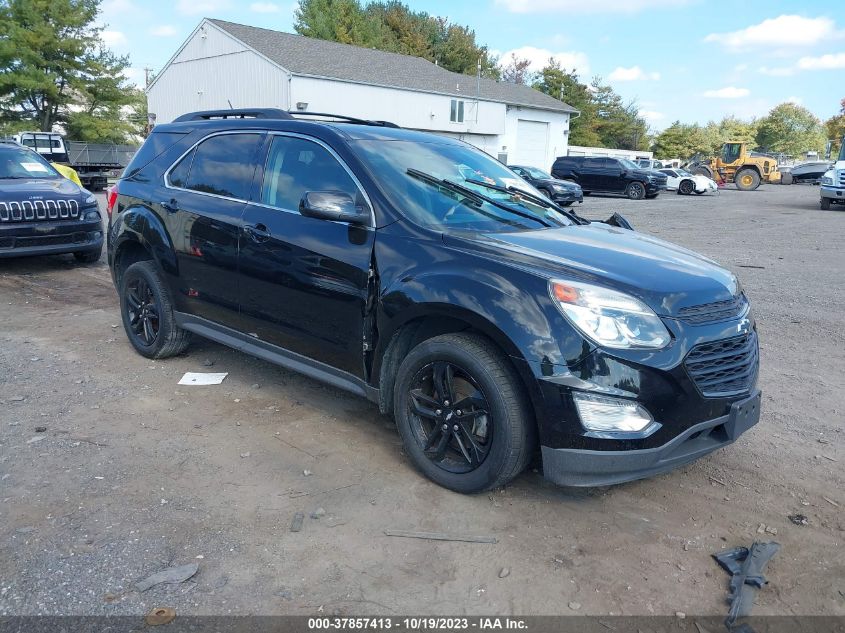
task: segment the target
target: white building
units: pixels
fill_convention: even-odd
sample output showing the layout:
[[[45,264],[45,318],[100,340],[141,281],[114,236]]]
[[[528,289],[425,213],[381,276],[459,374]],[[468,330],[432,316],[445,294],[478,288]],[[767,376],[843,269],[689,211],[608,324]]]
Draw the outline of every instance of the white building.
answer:
[[[400,126],[461,138],[507,163],[549,168],[556,157],[567,154],[570,115],[576,112],[571,106],[529,87],[450,72],[422,58],[375,50],[205,18],[177,51],[147,89],[149,112],[156,114],[156,124],[166,123],[186,112],[200,110],[259,107],[341,114],[366,119],[391,121]]]

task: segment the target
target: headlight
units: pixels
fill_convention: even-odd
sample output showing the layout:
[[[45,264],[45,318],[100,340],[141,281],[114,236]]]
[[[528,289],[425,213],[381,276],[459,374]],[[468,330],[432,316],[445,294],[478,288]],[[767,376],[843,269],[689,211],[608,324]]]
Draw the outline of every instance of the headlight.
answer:
[[[85,200],[84,204],[89,205],[95,205],[97,204],[97,200],[95,196],[94,195],[89,193],[88,197]]]
[[[586,336],[599,345],[611,348],[622,349],[636,348],[657,349],[665,347],[671,340],[670,334],[661,320],[648,306],[632,296],[613,290],[580,282],[551,280],[549,285],[551,296],[567,319]]]
[[[557,192],[562,193],[567,191],[567,188],[561,185],[557,184],[553,184],[552,186],[553,190]]]
[[[100,220],[101,217],[97,209],[89,209],[85,214],[84,219],[90,221],[96,220]]]
[[[829,176],[823,176],[821,180],[821,184],[826,185],[833,185],[833,178]]]
[[[611,437],[617,434],[636,434],[640,436],[648,436],[662,426],[655,422],[649,412],[637,402],[580,392],[574,392],[573,398],[583,427],[587,430],[589,435],[600,437]]]

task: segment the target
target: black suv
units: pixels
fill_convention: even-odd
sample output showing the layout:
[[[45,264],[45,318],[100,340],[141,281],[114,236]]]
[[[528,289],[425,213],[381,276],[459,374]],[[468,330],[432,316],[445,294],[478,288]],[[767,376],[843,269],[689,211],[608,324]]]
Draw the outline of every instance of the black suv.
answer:
[[[99,261],[104,241],[102,222],[95,196],[60,174],[35,151],[12,142],[0,142],[0,258],[67,253],[73,253],[78,261],[89,263]]]
[[[185,351],[191,334],[198,334],[366,397],[395,418],[409,458],[427,477],[455,491],[477,492],[507,483],[540,451],[544,476],[562,485],[599,485],[645,477],[684,464],[728,444],[759,420],[760,392],[756,389],[758,348],[754,319],[735,275],[693,252],[625,228],[616,215],[605,223],[589,222],[554,204],[496,160],[464,142],[375,122],[344,119],[303,120],[282,110],[234,111],[188,114],[154,129],[127,169],[109,206],[108,259],[118,292],[124,328],[133,347],[145,357],[162,358]]]
[[[565,156],[556,158],[552,168],[552,175],[556,178],[575,181],[582,187],[585,194],[596,192],[625,194],[630,199],[656,198],[662,189],[666,189],[667,181],[666,175],[654,170],[641,168],[630,160],[604,157]]]

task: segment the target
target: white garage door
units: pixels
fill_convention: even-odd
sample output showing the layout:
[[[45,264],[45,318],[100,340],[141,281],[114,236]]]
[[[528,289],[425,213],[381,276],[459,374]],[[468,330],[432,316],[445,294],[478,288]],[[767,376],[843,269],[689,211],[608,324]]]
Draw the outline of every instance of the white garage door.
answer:
[[[519,119],[517,128],[516,151],[508,163],[536,167],[546,170],[551,167],[547,163],[547,150],[549,131],[549,123],[541,122]]]

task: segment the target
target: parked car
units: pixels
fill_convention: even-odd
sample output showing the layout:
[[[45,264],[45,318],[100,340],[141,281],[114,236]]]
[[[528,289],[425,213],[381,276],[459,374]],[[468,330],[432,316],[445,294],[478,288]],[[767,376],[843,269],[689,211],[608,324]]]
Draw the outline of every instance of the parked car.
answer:
[[[13,142],[0,142],[0,258],[67,253],[73,253],[77,260],[84,263],[99,261],[104,241],[102,221],[95,196],[60,173],[36,152]]]
[[[626,481],[669,470],[731,443],[759,420],[758,347],[754,316],[735,276],[712,261],[683,248],[629,229],[617,214],[604,223],[588,221],[554,204],[525,182],[514,188],[514,173],[488,155],[461,141],[338,116],[328,121],[301,120],[301,114],[272,110],[191,113],[154,129],[109,196],[108,260],[118,293],[124,330],[135,351],[149,358],[165,358],[185,351],[193,334],[206,337],[368,398],[394,417],[408,457],[423,474],[447,488],[470,494],[507,484],[540,452],[544,476],[562,485],[591,486]]]
[[[690,195],[693,193],[700,195],[711,191],[717,191],[718,187],[717,183],[711,179],[701,174],[693,174],[683,169],[661,169],[660,171],[667,176],[667,190],[674,190],[683,195]]]
[[[643,169],[661,170],[666,166],[662,161],[654,159],[647,159],[641,158],[634,161],[637,166]]]
[[[845,138],[843,138],[840,148],[840,152],[837,160],[829,170],[823,174],[821,181],[820,192],[820,208],[823,210],[829,210],[832,204],[845,205]]]
[[[605,157],[565,156],[556,158],[552,168],[552,176],[559,179],[571,180],[579,184],[586,195],[593,192],[616,193],[624,194],[631,199],[655,198],[666,186],[666,176],[658,171],[641,168],[629,160]]]
[[[537,168],[525,166],[511,165],[509,168],[556,203],[563,206],[570,206],[576,202],[583,203],[583,192],[579,184],[569,181],[556,179],[546,172]]]

